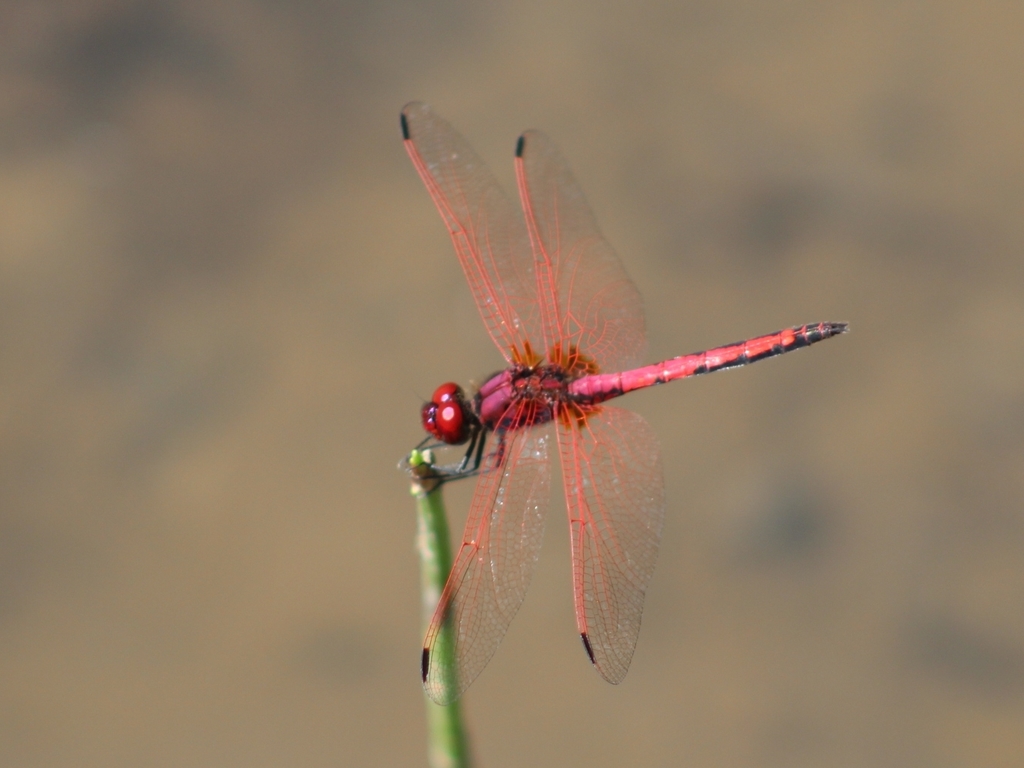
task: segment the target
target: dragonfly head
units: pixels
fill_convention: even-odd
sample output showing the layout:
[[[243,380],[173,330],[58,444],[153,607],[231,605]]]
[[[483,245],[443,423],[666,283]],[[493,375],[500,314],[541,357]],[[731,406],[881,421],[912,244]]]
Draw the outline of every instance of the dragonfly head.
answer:
[[[425,430],[438,440],[447,444],[456,445],[464,443],[469,439],[472,416],[463,391],[457,384],[449,382],[438,387],[435,391],[430,402],[424,404],[421,413],[422,422]]]

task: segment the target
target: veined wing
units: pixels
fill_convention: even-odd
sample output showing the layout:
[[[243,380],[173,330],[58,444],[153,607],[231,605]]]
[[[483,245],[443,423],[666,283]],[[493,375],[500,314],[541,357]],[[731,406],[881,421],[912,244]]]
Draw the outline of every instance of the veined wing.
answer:
[[[601,234],[582,192],[564,158],[551,140],[540,132],[528,131],[521,136],[517,149],[516,169],[519,192],[533,253],[536,294],[539,300],[545,348],[550,354],[552,350],[574,347],[595,360],[602,371],[617,371],[636,367],[642,360],[646,343],[642,299],[614,251]]]
[[[601,406],[600,410],[587,414],[585,419],[560,419],[558,437],[570,527],[575,606],[578,628],[592,662],[607,681],[618,684],[627,674],[639,632],[645,592],[654,570],[664,516],[663,484],[658,446],[653,432],[641,416],[623,409]]]
[[[515,363],[517,354],[528,357],[526,341],[532,338],[536,344],[541,337],[532,258],[528,237],[521,218],[490,172],[463,137],[426,105],[413,102],[402,111],[402,126],[406,149],[445,223],[485,326],[507,361]]]
[[[447,704],[456,699],[475,679],[494,654],[522,602],[534,572],[543,535],[544,517],[550,503],[550,461],[548,450],[551,439],[551,425],[512,429],[505,434],[503,453],[495,468],[484,471],[478,479],[460,548],[425,638],[422,674],[426,692],[436,703]],[[453,647],[445,648],[446,637],[450,637]],[[447,621],[450,632],[441,632]]]

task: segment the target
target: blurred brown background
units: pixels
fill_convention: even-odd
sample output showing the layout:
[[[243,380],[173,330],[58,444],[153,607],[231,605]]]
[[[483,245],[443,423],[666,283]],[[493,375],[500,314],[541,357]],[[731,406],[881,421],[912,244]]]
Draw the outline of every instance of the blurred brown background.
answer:
[[[662,442],[669,512],[633,667],[622,687],[607,686],[589,667],[574,628],[563,503],[556,501],[538,574],[503,646],[465,699],[478,760],[484,766],[1019,766],[1024,760],[1024,91],[1024,6],[1017,2],[445,2],[7,2],[0,9],[0,758],[3,766],[417,766],[425,763],[413,505],[395,462],[420,438],[418,405],[441,381],[475,379],[499,367],[437,214],[402,149],[397,114],[406,100],[423,99],[456,124],[513,193],[512,148],[522,128],[543,127],[565,150],[607,235],[646,299],[652,361],[808,321],[849,320],[852,334],[779,361],[635,394],[624,402],[651,420]],[[450,508],[464,511],[471,486],[449,493]]]

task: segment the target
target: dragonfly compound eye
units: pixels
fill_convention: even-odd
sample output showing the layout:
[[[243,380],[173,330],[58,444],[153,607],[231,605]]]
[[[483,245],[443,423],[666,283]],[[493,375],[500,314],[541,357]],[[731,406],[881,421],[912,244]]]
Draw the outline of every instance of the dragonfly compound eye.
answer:
[[[453,445],[465,442],[469,435],[468,423],[464,410],[466,406],[464,395],[460,387],[452,382],[439,387],[435,392],[431,402],[424,404],[421,415],[424,429],[438,440]]]

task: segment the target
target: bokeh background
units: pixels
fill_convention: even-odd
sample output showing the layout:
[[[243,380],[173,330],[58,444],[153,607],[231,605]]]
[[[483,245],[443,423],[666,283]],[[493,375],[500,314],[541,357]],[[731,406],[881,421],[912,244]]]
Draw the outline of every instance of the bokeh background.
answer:
[[[464,699],[478,762],[485,766],[1018,766],[1024,758],[1024,73],[1024,7],[1018,2],[752,2],[745,0],[500,2],[6,1],[0,9],[0,757],[6,766],[413,766],[425,764],[414,508],[396,461],[420,439],[418,406],[439,382],[479,380],[502,362],[480,323],[441,222],[402,149],[397,114],[406,100],[423,99],[462,130],[513,194],[512,149],[522,128],[542,127],[563,147],[607,235],[646,299],[652,361],[809,321],[847,320],[853,333],[784,359],[632,395],[625,403],[650,419],[662,443],[669,511],[633,668],[621,687],[609,687],[590,669],[574,629],[564,508],[556,499],[536,580],[501,649]],[[472,491],[467,482],[448,493],[456,519]]]

